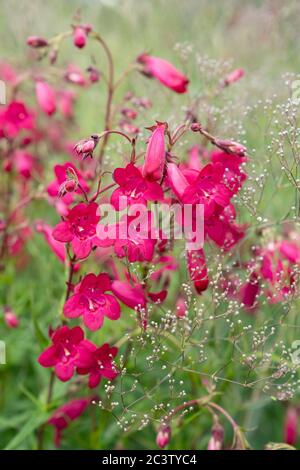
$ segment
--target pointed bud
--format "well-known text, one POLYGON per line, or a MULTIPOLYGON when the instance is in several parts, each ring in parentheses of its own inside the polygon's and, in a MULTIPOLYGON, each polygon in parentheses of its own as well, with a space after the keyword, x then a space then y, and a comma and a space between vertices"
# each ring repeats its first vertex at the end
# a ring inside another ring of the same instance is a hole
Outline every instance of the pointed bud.
POLYGON ((33 48, 40 48, 48 46, 48 41, 45 39, 41 37, 35 36, 31 36, 27 38, 27 45, 33 48))
POLYGON ((223 86, 227 86, 239 80, 245 75, 245 71, 243 69, 239 68, 234 70, 226 76, 222 84, 223 86))
POLYGON ((155 181, 161 180, 165 164, 166 155, 165 140, 164 134, 166 125, 163 123, 158 123, 156 128, 153 132, 149 140, 147 147, 145 158, 145 162, 143 166, 142 173, 144 177, 150 180, 155 181))

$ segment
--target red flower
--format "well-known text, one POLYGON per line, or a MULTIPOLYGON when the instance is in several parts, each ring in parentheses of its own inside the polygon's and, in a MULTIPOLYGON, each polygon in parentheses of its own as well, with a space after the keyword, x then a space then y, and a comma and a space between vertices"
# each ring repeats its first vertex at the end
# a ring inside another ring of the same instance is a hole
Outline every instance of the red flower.
POLYGON ((119 348, 111 347, 106 343, 98 348, 88 340, 83 340, 79 349, 79 356, 77 373, 82 375, 89 374, 89 387, 92 388, 96 387, 100 382, 102 377, 103 377, 111 381, 119 374, 113 362, 113 360, 117 354, 119 348))
POLYGON ((74 294, 66 302, 64 306, 64 313, 67 318, 76 318, 82 315, 84 323, 90 330, 94 331, 98 329, 102 326, 105 316, 112 320, 117 320, 120 316, 120 308, 119 304, 113 295, 105 293, 111 290, 111 282, 108 275, 104 273, 97 275, 93 274, 86 275, 80 283, 75 286, 74 294))
POLYGON ((56 112, 56 95, 53 89, 45 82, 40 80, 36 82, 36 95, 38 103, 41 108, 46 114, 50 116, 51 115, 56 112))
POLYGON ((114 180, 120 186, 111 194, 111 204, 118 210, 124 209, 127 205, 136 204, 145 204, 149 201, 163 200, 163 191, 159 184, 155 182, 150 182, 142 176, 141 171, 130 162, 125 168, 118 168, 114 171, 113 176, 114 180))
POLYGON ((62 430, 68 427, 71 421, 75 420, 76 418, 80 417, 90 403, 90 399, 81 398, 83 399, 76 399, 72 400, 58 408, 55 411, 49 419, 47 424, 53 425, 55 429, 55 436, 54 441, 56 446, 59 447, 60 445, 62 434, 62 430))
POLYGON ((84 204, 86 203, 80 203, 71 209, 63 221, 56 225, 53 232, 53 237, 60 242, 71 243, 74 253, 78 259, 84 259, 89 255, 93 247, 98 245, 98 241, 96 234, 96 226, 100 219, 100 217, 96 214, 98 206, 94 203, 84 204))
POLYGON ((143 54, 138 57, 138 62, 144 64, 144 73, 152 77, 154 77, 167 87, 178 93, 185 93, 187 90, 187 86, 189 82, 186 76, 179 71, 171 64, 165 60, 157 57, 150 56, 147 54, 143 54))
POLYGON ((64 382, 69 380, 73 376, 75 368, 77 364, 78 354, 78 349, 79 345, 84 338, 83 330, 77 326, 71 329, 67 326, 60 327, 51 335, 52 345, 42 352, 37 361, 44 367, 54 367, 57 377, 64 382))
POLYGON ((22 129, 32 129, 34 124, 33 117, 32 113, 30 112, 22 102, 13 101, 6 107, 0 112, 0 138, 6 137, 11 138, 15 137, 22 129))

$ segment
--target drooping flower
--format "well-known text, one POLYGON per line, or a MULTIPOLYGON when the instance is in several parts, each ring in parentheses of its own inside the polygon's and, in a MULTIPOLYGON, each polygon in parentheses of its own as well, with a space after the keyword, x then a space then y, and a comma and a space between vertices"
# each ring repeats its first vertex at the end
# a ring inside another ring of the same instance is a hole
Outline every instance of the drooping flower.
POLYGON ((144 164, 142 168, 142 175, 149 180, 154 181, 160 181, 162 177, 165 164, 166 156, 165 139, 164 135, 166 124, 164 123, 157 123, 150 138, 148 142, 145 158, 144 164))
POLYGON ((64 315, 68 318, 76 318, 82 315, 84 323, 90 330, 94 331, 101 328, 105 316, 112 320, 117 320, 120 316, 120 308, 119 304, 113 295, 107 293, 107 291, 111 291, 111 282, 109 276, 103 272, 97 276, 91 273, 85 276, 80 283, 75 286, 74 293, 66 302, 64 306, 64 315))
POLYGON ((82 194, 82 192, 88 193, 89 188, 81 172, 70 162, 67 162, 62 165, 54 165, 54 171, 56 179, 48 185, 47 190, 48 194, 53 198, 56 198, 60 196, 62 202, 68 207, 74 200, 73 192, 78 194, 82 194))
POLYGON ((52 87, 48 86, 50 85, 44 81, 40 80, 39 79, 36 83, 36 95, 38 103, 41 108, 44 112, 46 114, 50 116, 55 113, 56 109, 56 94, 52 87))
POLYGON ((144 69, 143 72, 150 77, 154 77, 167 87, 178 93, 185 93, 187 90, 187 86, 189 81, 185 75, 179 71, 170 63, 165 60, 158 57, 151 56, 147 54, 141 54, 137 59, 138 62, 144 65, 144 69))
POLYGON ((297 409, 293 406, 289 406, 286 413, 284 424, 284 442, 288 444, 293 446, 297 443, 298 433, 298 414, 297 409))
POLYGON ((95 149, 97 145, 99 140, 99 136, 97 135, 92 135, 90 138, 81 140, 75 144, 74 149, 75 152, 84 159, 88 157, 93 157, 93 152, 95 149))
POLYGON ((88 203, 90 204, 80 203, 72 208, 62 222, 56 225, 53 232, 53 237, 58 241, 67 243, 71 243, 74 253, 78 259, 84 259, 89 255, 93 247, 98 245, 98 239, 96 235, 96 226, 100 219, 100 218, 97 214, 97 209, 98 207, 96 203, 88 203))
POLYGON ((221 423, 215 423, 212 429, 211 436, 211 437, 209 441, 207 450, 215 451, 222 450, 224 439, 224 428, 219 424, 221 423))
POLYGON ((195 250, 187 251, 187 266, 191 281, 192 281, 197 292, 200 294, 207 289, 209 283, 208 274, 206 263, 205 254, 203 249, 198 249, 200 250, 195 250))
POLYGON ((64 382, 69 380, 73 376, 78 358, 78 348, 84 337, 84 331, 78 326, 71 329, 67 326, 61 326, 51 334, 52 345, 40 354, 38 360, 39 364, 46 368, 53 367, 58 378, 64 382))
POLYGON ((59 259, 60 261, 64 263, 66 259, 66 252, 65 247, 63 243, 57 241, 53 236, 53 228, 49 225, 42 221, 37 221, 35 225, 35 227, 36 231, 43 234, 46 241, 54 253, 59 259))
POLYGON ((80 399, 75 399, 68 402, 56 409, 49 419, 47 423, 54 426, 55 432, 54 442, 57 447, 59 447, 61 442, 62 432, 65 429, 69 426, 70 422, 81 416, 91 401, 85 397, 80 399))
POLYGON ((26 129, 32 129, 34 125, 33 115, 31 111, 27 108, 23 102, 13 101, 4 108, 0 110, 0 138, 6 137, 9 138, 14 138, 21 130, 26 129))
POLYGON ((171 430, 170 426, 166 425, 163 425, 159 428, 156 439, 156 443, 159 448, 163 449, 169 444, 171 437, 171 430))
POLYGON ((119 300, 130 308, 138 310, 142 308, 146 308, 146 298, 143 290, 141 285, 137 284, 133 286, 127 281, 114 280, 111 284, 111 288, 113 293, 119 300))
POLYGON ((118 210, 124 209, 127 205, 136 204, 145 204, 149 201, 159 201, 163 199, 163 192, 161 187, 158 183, 149 181, 143 177, 141 172, 133 163, 129 163, 125 168, 117 168, 113 174, 114 181, 120 186, 111 194, 111 204, 118 210))
POLYGON ((84 375, 89 374, 89 387, 92 388, 96 387, 100 382, 102 377, 111 381, 117 377, 118 373, 113 361, 118 351, 118 347, 111 347, 106 343, 98 348, 91 342, 85 339, 81 344, 79 350, 79 358, 77 371, 79 375, 84 375))

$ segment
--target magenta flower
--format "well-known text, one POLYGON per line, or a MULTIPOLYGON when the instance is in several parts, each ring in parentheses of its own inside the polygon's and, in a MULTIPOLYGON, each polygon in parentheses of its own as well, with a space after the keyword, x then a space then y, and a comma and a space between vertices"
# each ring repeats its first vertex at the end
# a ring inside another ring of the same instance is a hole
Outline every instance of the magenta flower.
POLYGON ((61 446, 60 445, 62 435, 62 431, 69 426, 70 422, 81 416, 89 404, 91 400, 84 398, 80 399, 75 399, 68 402, 63 405, 55 410, 55 411, 49 419, 47 424, 53 425, 55 429, 55 433, 54 442, 57 447, 61 446))
POLYGON ((59 259, 60 261, 64 263, 66 259, 66 253, 65 246, 60 242, 53 238, 53 228, 49 225, 42 221, 37 221, 35 227, 36 231, 43 234, 46 241, 52 250, 59 259))
POLYGON ((113 360, 117 354, 119 348, 111 347, 106 343, 98 348, 88 340, 83 340, 79 349, 78 369, 77 370, 78 374, 83 375, 89 374, 89 387, 92 388, 96 387, 100 382, 102 377, 111 381, 119 374, 113 362, 113 360))
POLYGON ((171 430, 170 426, 166 425, 163 425, 159 428, 156 439, 156 443, 159 448, 163 449, 169 444, 171 437, 171 430))
POLYGON ((24 104, 23 102, 13 101, 3 109, 0 110, 0 138, 6 137, 9 138, 14 138, 21 130, 26 129, 32 129, 34 125, 33 115, 24 104))
POLYGON ((203 248, 198 250, 188 251, 187 254, 187 266, 191 281, 193 281, 196 291, 200 294, 207 289, 209 283, 208 274, 206 263, 205 254, 203 248))
POLYGON ((127 205, 136 204, 145 204, 149 201, 163 200, 163 192, 161 187, 158 183, 149 181, 143 177, 141 172, 133 163, 129 163, 125 168, 118 168, 114 171, 113 176, 114 180, 120 186, 111 194, 111 203, 115 208, 117 210, 123 210, 127 205))
POLYGON ((83 26, 77 26, 74 28, 73 37, 73 42, 75 46, 81 49, 82 48, 86 45, 87 37, 87 33, 83 26))
POLYGON ((47 190, 48 194, 52 197, 62 196, 61 199, 64 203, 64 204, 68 205, 72 203, 74 199, 73 195, 71 194, 74 190, 77 194, 82 194, 82 190, 87 193, 89 190, 88 186, 80 171, 70 162, 67 162, 62 165, 54 165, 54 171, 56 179, 48 185, 47 190), (74 183, 71 191, 70 189, 70 183, 74 183), (82 189, 79 188, 79 184, 80 186, 82 189))
POLYGON ((107 293, 107 291, 111 291, 111 282, 108 275, 104 273, 102 273, 97 276, 94 274, 89 274, 84 277, 80 283, 75 286, 74 293, 66 302, 64 306, 64 313, 67 318, 76 318, 82 315, 84 323, 90 330, 94 331, 101 328, 105 316, 112 320, 117 320, 120 316, 120 308, 119 304, 113 295, 107 293))
POLYGON ((123 303, 129 307, 133 309, 138 310, 142 308, 146 308, 146 298, 143 290, 141 285, 137 284, 133 286, 127 281, 114 280, 111 284, 111 289, 115 296, 123 303))
POLYGON ((100 219, 100 217, 96 215, 98 206, 94 203, 84 204, 86 203, 80 203, 71 209, 63 221, 56 225, 53 232, 53 237, 58 241, 67 243, 71 243, 75 255, 77 259, 84 259, 89 255, 93 247, 98 245, 98 241, 96 234, 96 226, 100 219))
POLYGON ((166 156, 165 139, 164 135, 165 131, 165 123, 158 123, 152 134, 149 140, 147 147, 145 158, 145 162, 142 169, 142 175, 149 180, 156 181, 160 181, 162 178, 165 164, 166 156))
POLYGON ((298 414, 297 409, 293 406, 289 406, 286 413, 284 424, 284 442, 288 444, 293 446, 297 443, 298 435, 298 414))
POLYGON ((8 327, 13 329, 18 327, 20 322, 18 318, 14 312, 12 311, 10 307, 5 307, 4 312, 4 318, 5 322, 8 327))
POLYGON ((46 368, 50 367, 54 367, 56 375, 62 382, 68 381, 73 375, 77 364, 78 354, 78 348, 81 342, 84 338, 84 333, 82 329, 77 326, 71 329, 67 326, 61 326, 50 336, 53 344, 40 354, 38 360, 39 364, 46 368))
POLYGON ((186 76, 179 71, 171 64, 165 60, 158 57, 151 56, 147 54, 142 54, 137 58, 138 62, 144 65, 144 73, 149 76, 155 78, 167 87, 178 93, 185 93, 187 90, 187 86, 189 82, 186 76))
POLYGON ((40 80, 36 82, 36 97, 39 105, 44 112, 46 114, 50 116, 55 113, 56 109, 56 96, 55 91, 44 81, 40 80))
POLYGON ((48 46, 48 42, 45 38, 37 36, 31 36, 27 38, 27 45, 33 48, 40 48, 48 46))

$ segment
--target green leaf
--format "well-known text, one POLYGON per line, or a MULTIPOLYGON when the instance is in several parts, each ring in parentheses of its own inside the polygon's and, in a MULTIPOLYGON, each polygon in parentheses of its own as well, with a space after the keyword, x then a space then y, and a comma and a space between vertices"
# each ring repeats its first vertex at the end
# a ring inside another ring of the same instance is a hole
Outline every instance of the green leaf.
POLYGON ((7 445, 4 450, 10 450, 18 448, 23 441, 31 434, 41 425, 46 422, 49 416, 49 413, 45 413, 37 412, 39 413, 34 413, 31 417, 15 436, 11 439, 7 445))

